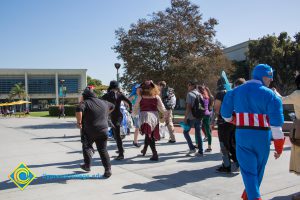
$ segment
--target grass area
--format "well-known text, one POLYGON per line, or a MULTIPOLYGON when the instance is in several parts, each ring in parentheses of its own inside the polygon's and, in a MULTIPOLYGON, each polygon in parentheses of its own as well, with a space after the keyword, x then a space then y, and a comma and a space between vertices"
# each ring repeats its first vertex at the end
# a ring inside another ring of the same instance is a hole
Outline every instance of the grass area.
MULTIPOLYGON (((30 112, 29 116, 34 117, 47 117, 56 118, 59 116, 51 116, 49 115, 49 111, 41 111, 37 112, 30 112)), ((76 116, 72 117, 74 116, 65 116, 65 118, 73 118, 76 116)))
POLYGON ((29 115, 33 117, 52 117, 50 116, 49 116, 49 112, 47 111, 41 111, 39 112, 30 112, 30 114, 29 115))
POLYGON ((173 115, 175 119, 176 118, 184 118, 184 115, 173 115))

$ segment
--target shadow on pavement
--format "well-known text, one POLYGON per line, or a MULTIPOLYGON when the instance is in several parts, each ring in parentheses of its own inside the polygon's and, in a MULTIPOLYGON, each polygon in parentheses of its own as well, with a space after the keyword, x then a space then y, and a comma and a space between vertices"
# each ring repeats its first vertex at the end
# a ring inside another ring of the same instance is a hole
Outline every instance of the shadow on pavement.
MULTIPOLYGON (((198 182, 203 181, 210 178, 219 177, 226 177, 230 178, 238 175, 238 173, 234 174, 224 174, 216 173, 215 170, 216 166, 212 167, 210 167, 196 170, 192 170, 188 171, 187 170, 178 172, 177 173, 152 177, 153 179, 157 179, 146 183, 136 183, 124 186, 123 189, 131 189, 142 190, 148 192, 152 192, 159 191, 181 187, 190 183, 198 182)), ((119 193, 114 193, 117 194, 119 193)))
POLYGON ((66 123, 58 123, 50 124, 34 125, 28 125, 19 127, 19 129, 77 129, 75 122, 68 122, 66 123))
POLYGON ((299 195, 299 197, 297 196, 300 200, 300 193, 294 193, 296 194, 292 194, 287 196, 281 196, 275 197, 269 200, 292 200, 292 197, 295 195, 299 195))
POLYGON ((78 138, 81 136, 79 135, 74 135, 70 136, 58 136, 48 137, 44 137, 32 138, 32 140, 36 140, 51 139, 65 139, 78 138))

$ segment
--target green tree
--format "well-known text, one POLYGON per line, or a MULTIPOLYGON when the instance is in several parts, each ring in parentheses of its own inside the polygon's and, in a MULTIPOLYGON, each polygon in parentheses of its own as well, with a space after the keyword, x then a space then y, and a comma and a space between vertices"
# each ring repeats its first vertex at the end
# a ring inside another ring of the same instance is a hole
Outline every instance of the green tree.
POLYGON ((249 69, 249 65, 247 61, 248 60, 240 61, 235 61, 235 60, 232 62, 234 67, 229 73, 230 79, 233 83, 236 79, 241 78, 243 78, 247 80, 251 78, 249 69))
POLYGON ((10 99, 15 99, 15 97, 16 97, 21 100, 26 99, 24 98, 28 97, 27 93, 26 93, 24 85, 22 83, 18 83, 16 84, 15 84, 13 88, 11 90, 9 96, 10 99))
POLYGON ((168 84, 175 88, 177 95, 183 98, 186 91, 186 83, 192 79, 196 79, 207 84, 213 83, 215 86, 221 70, 230 68, 231 64, 224 56, 221 50, 222 46, 215 38, 216 31, 213 29, 218 23, 216 19, 211 18, 204 22, 198 6, 193 4, 188 0, 171 0, 171 6, 164 11, 160 11, 152 14, 149 20, 145 19, 140 19, 136 24, 132 24, 129 30, 125 31, 122 27, 116 31, 117 44, 113 48, 115 51, 124 62, 124 75, 120 81, 130 88, 133 82, 140 82, 147 79, 151 79, 156 82, 164 79, 168 84))
POLYGON ((253 67, 259 63, 265 63, 271 65, 275 70, 274 77, 274 81, 277 88, 281 94, 286 95, 291 93, 295 88, 294 84, 295 78, 295 74, 296 70, 299 70, 300 62, 300 32, 295 35, 293 40, 286 32, 282 32, 277 38, 275 35, 267 35, 260 39, 253 41, 249 42, 249 51, 247 56, 249 65, 253 67))
POLYGON ((87 83, 88 85, 92 85, 95 86, 94 92, 95 92, 97 96, 101 96, 103 95, 103 91, 107 89, 108 87, 109 86, 102 85, 102 81, 97 79, 95 79, 91 78, 93 77, 87 76, 87 83))

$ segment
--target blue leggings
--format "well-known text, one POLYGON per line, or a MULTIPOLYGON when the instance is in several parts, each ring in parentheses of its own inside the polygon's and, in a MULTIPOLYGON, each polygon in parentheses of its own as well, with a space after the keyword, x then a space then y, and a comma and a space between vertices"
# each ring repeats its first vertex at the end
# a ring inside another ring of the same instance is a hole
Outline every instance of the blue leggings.
POLYGON ((260 190, 259 190, 262 180, 264 173, 265 167, 269 156, 270 150, 270 145, 271 133, 270 131, 260 130, 236 129, 236 152, 238 161, 240 165, 241 172, 243 180, 247 194, 249 200, 253 200, 260 197, 260 190))

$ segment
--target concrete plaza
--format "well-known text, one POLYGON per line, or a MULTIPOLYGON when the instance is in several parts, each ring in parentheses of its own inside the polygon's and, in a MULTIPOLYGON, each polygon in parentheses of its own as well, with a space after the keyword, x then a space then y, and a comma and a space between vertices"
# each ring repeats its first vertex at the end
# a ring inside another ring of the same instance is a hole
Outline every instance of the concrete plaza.
MULTIPOLYGON (((163 139, 156 144, 160 157, 159 162, 153 162, 149 160, 151 154, 149 149, 145 158, 140 155, 141 148, 137 148, 132 145, 132 134, 124 139, 125 155, 125 160, 119 161, 112 160, 112 177, 108 179, 91 177, 87 179, 74 178, 74 175, 87 175, 78 167, 82 161, 81 146, 79 134, 79 130, 75 128, 75 118, 62 119, 50 118, 29 118, 0 118, 0 200, 7 200, 11 199, 34 200, 85 199, 91 200, 96 199, 130 199, 157 200, 162 199, 219 200, 239 199, 244 187, 240 173, 226 174, 215 173, 215 169, 221 164, 221 156, 217 137, 213 137, 212 152, 206 153, 204 157, 185 157, 188 147, 181 132, 176 134, 177 143, 173 144, 167 143, 167 139, 163 139), (22 192, 8 177, 19 164, 23 161, 37 177, 22 192), (65 175, 59 178, 46 179, 44 175, 65 175)), ((281 200, 290 199, 292 195, 300 191, 300 177, 288 172, 290 147, 287 143, 283 154, 279 160, 275 160, 273 156, 274 149, 273 144, 261 189, 263 199, 281 200)), ((97 152, 94 156, 94 165, 89 175, 102 175, 103 169, 97 152)), ((115 157, 116 144, 110 140, 108 146, 110 157, 115 157)), ((206 142, 204 148, 208 147, 206 142)), ((142 143, 142 136, 139 141, 142 143)))

